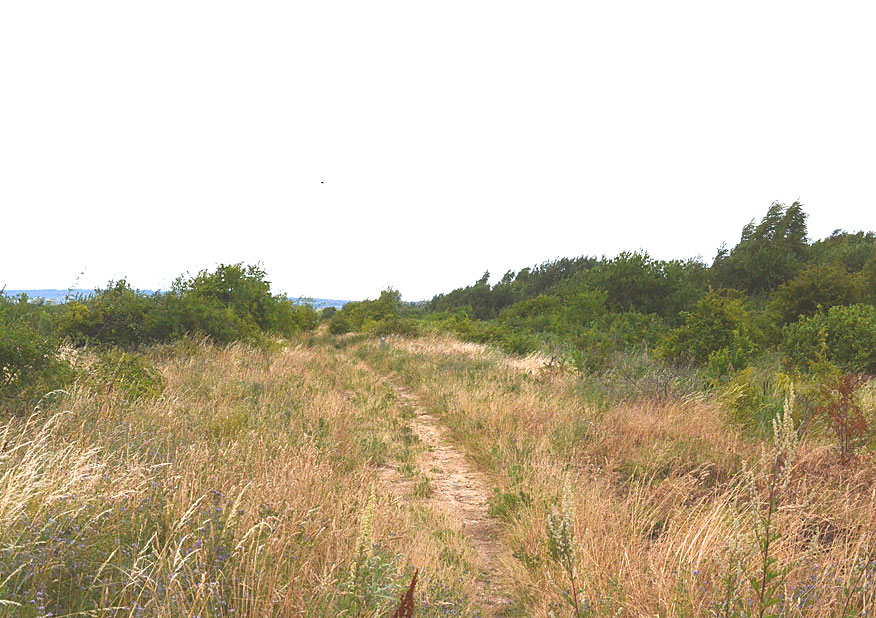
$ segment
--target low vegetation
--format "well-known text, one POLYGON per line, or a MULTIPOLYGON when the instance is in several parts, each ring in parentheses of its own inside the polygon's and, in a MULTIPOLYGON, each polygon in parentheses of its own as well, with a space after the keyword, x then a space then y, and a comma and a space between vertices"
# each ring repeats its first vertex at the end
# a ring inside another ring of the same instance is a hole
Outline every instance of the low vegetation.
POLYGON ((132 364, 125 357, 93 358, 87 351, 76 362, 90 365, 100 379, 77 381, 47 408, 26 416, 7 418, 0 427, 2 495, 0 506, 0 614, 25 617, 79 615, 110 616, 382 616, 394 609, 412 578, 415 565, 424 570, 418 585, 418 616, 442 616, 444 606, 466 615, 471 584, 465 576, 467 550, 439 514, 395 501, 385 488, 375 484, 378 467, 401 460, 418 448, 406 426, 406 411, 388 387, 374 383, 372 375, 341 359, 335 349, 327 345, 266 350, 240 344, 218 347, 203 340, 188 340, 154 347, 132 364))
POLYGON ((837 438, 858 419, 872 424, 875 412, 873 389, 858 387, 852 408, 840 413, 851 387, 843 382, 831 388, 833 407, 816 411, 816 420, 805 422, 805 406, 790 383, 772 395, 780 401, 764 438, 739 423, 731 392, 677 392, 666 398, 653 391, 619 393, 607 386, 584 384, 575 372, 550 365, 546 356, 525 361, 446 337, 411 339, 391 337, 385 351, 373 340, 360 345, 357 354, 380 369, 401 377, 450 428, 456 444, 494 479, 496 490, 492 511, 504 526, 503 540, 516 559, 508 566, 521 616, 851 616, 869 612, 876 601, 876 520, 872 484, 876 471, 870 451, 873 433, 857 433, 859 446, 844 450, 837 438))

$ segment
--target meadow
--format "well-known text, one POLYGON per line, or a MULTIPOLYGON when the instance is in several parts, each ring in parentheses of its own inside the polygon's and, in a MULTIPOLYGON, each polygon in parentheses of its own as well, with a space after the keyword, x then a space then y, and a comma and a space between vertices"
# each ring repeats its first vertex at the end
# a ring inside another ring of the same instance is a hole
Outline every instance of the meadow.
MULTIPOLYGON (((236 343, 224 347, 187 339, 172 345, 153 347, 146 356, 157 370, 160 387, 141 394, 119 374, 111 384, 80 382, 32 415, 7 419, 0 430, 3 444, 0 465, 0 611, 7 616, 310 616, 373 615, 397 600, 417 567, 424 569, 418 590, 419 616, 440 616, 446 606, 470 616, 466 600, 471 586, 464 574, 468 558, 456 525, 414 504, 400 503, 376 483, 376 470, 388 461, 410 461, 418 448, 406 429, 405 414, 392 392, 353 364, 342 361, 333 347, 290 344, 268 351, 236 343), (362 526, 367 513, 374 525, 362 526)), ((96 363, 85 351, 75 363, 96 363)))
MULTIPOLYGON (((389 338, 383 348, 377 338, 317 333, 264 348, 237 343, 221 346, 195 338, 149 348, 144 358, 155 370, 150 383, 119 369, 111 381, 81 379, 30 415, 7 419, 2 428, 0 524, 0 611, 9 616, 390 616, 417 569, 416 616, 854 616, 872 612, 876 581, 874 467, 870 453, 841 458, 829 433, 814 430, 800 437, 779 418, 774 437, 758 437, 741 431, 726 398, 707 393, 674 396, 596 397, 574 372, 538 356, 522 358, 443 335, 389 338), (457 450, 489 483, 488 509, 497 529, 498 569, 507 604, 484 606, 478 551, 462 522, 431 498, 436 472, 420 467, 425 447, 411 430, 413 408, 381 375, 404 385, 447 430, 447 447, 457 450)), ((87 349, 70 352, 83 377, 98 372, 100 360, 87 349)))
POLYGON ((502 522, 502 541, 509 552, 505 566, 521 615, 667 616, 846 616, 870 614, 874 600, 876 508, 872 487, 876 471, 869 453, 841 460, 828 432, 814 432, 801 438, 790 422, 799 416, 790 398, 770 438, 747 435, 734 420, 732 400, 714 394, 698 393, 664 397, 657 392, 620 397, 607 405, 571 371, 549 365, 549 359, 534 357, 524 360, 445 337, 392 341, 387 353, 372 342, 359 347, 358 354, 410 384, 449 427, 455 443, 494 480, 491 513, 502 522), (568 524, 566 556, 557 553, 556 525, 568 524), (572 606, 574 584, 578 610, 572 606))

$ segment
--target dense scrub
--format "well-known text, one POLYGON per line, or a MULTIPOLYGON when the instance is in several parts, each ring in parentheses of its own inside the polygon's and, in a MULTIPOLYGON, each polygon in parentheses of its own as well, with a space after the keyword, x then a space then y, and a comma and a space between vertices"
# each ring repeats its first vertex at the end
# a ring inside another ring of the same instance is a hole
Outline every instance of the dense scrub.
POLYGON ((806 215, 800 202, 789 205, 773 204, 759 224, 753 221, 744 228, 739 243, 731 249, 721 248, 710 267, 696 259, 659 261, 642 252, 624 252, 613 258, 565 258, 506 274, 492 286, 487 272, 475 284, 438 295, 426 304, 402 305, 390 290, 376 301, 352 304, 332 317, 333 331, 360 330, 375 333, 413 333, 436 329, 453 333, 468 341, 493 344, 518 355, 541 351, 564 360, 585 373, 604 371, 633 351, 647 350, 674 368, 692 365, 708 369, 715 381, 727 382, 737 373, 779 355, 788 373, 813 374, 827 362, 846 372, 876 373, 874 305, 876 301, 876 234, 869 232, 850 233, 838 230, 829 237, 812 243, 807 236, 806 215))
POLYGON ((70 361, 70 351, 85 346, 95 346, 99 349, 118 348, 134 355, 151 344, 175 341, 187 336, 204 336, 219 344, 243 341, 255 344, 268 344, 277 337, 289 337, 315 327, 320 318, 311 306, 293 303, 282 295, 272 293, 264 271, 259 266, 219 265, 214 272, 203 271, 192 277, 179 277, 167 293, 150 294, 134 289, 124 279, 86 296, 77 296, 60 305, 50 305, 24 297, 10 298, 0 295, 0 368, 2 375, 0 406, 15 413, 30 412, 44 395, 69 383, 74 376, 70 361))

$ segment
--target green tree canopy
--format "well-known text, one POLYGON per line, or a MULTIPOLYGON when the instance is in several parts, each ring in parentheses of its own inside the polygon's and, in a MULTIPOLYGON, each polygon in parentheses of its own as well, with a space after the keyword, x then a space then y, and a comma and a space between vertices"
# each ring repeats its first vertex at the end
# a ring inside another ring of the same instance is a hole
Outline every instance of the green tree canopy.
POLYGON ((744 227, 740 242, 731 250, 721 249, 716 257, 712 267, 713 282, 719 287, 735 288, 753 295, 764 295, 796 276, 806 258, 808 248, 806 220, 806 215, 800 202, 795 202, 789 206, 779 203, 773 203, 759 225, 752 221, 744 227))

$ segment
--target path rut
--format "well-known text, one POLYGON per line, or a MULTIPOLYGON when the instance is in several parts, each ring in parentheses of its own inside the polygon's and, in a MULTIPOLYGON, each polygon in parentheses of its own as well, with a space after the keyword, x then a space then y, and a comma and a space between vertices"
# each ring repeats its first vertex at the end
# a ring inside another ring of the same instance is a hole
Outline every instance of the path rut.
POLYGON ((501 559, 504 549, 499 537, 499 524, 488 512, 488 501, 492 492, 485 476, 474 468, 451 443, 446 434, 446 430, 434 416, 430 414, 417 396, 392 378, 367 367, 393 389, 415 414, 409 427, 427 448, 419 460, 420 467, 428 472, 433 491, 428 499, 435 508, 439 509, 461 524, 464 533, 476 551, 479 563, 479 605, 495 618, 503 617, 512 604, 501 566, 501 559))

